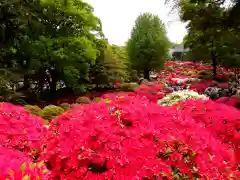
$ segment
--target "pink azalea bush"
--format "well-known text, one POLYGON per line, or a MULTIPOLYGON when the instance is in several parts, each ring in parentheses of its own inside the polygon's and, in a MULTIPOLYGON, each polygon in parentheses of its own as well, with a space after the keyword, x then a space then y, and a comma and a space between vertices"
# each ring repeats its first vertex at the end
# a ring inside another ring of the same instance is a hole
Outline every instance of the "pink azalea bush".
MULTIPOLYGON (((218 99, 219 103, 208 100, 191 100, 183 101, 171 107, 161 107, 155 103, 173 90, 165 87, 166 83, 173 85, 179 85, 174 78, 185 79, 196 75, 198 71, 212 70, 212 67, 200 63, 186 62, 173 62, 169 61, 165 63, 165 67, 169 68, 158 73, 158 81, 140 85, 134 92, 121 92, 105 94, 95 103, 77 106, 52 121, 49 128, 45 128, 41 118, 33 116, 22 107, 0 102, 0 179, 24 180, 47 179, 69 180, 76 179, 107 180, 124 180, 183 179, 201 179, 238 180, 240 176, 239 172, 240 156, 240 111, 233 107, 237 100, 231 99, 226 103, 224 99, 218 99), (192 70, 193 75, 184 73, 192 70)), ((201 93, 212 84, 212 80, 207 81, 191 82, 190 88, 201 93)), ((218 78, 228 77, 230 70, 218 66, 218 78)), ((222 82, 221 86, 227 88, 228 84, 222 82)), ((182 87, 186 88, 186 83, 182 83, 182 87)), ((121 86, 117 81, 116 86, 121 86)))
POLYGON ((25 178, 29 180, 37 180, 35 179, 48 180, 49 178, 49 173, 45 166, 43 162, 40 162, 36 164, 32 163, 30 159, 22 152, 15 150, 4 148, 0 148, 0 180, 5 179, 22 180, 25 178))
POLYGON ((29 155, 33 156, 37 156, 39 152, 41 144, 41 140, 46 132, 46 128, 44 126, 42 119, 36 116, 31 115, 28 111, 24 110, 24 107, 20 106, 16 106, 8 103, 0 103, 0 147, 13 148, 15 149, 23 152, 30 153, 29 155))
POLYGON ((163 98, 165 94, 165 90, 163 86, 159 84, 155 83, 150 83, 146 84, 143 84, 138 87, 140 88, 137 88, 134 92, 139 95, 141 96, 145 96, 146 97, 151 101, 156 103, 158 100, 159 99, 163 98))
POLYGON ((190 89, 195 91, 201 94, 203 94, 206 88, 210 87, 212 85, 213 81, 211 80, 207 80, 209 81, 203 81, 195 83, 193 83, 190 87, 190 89))
POLYGON ((129 97, 142 96, 147 98, 148 100, 156 103, 159 99, 163 98, 166 93, 167 93, 168 89, 163 87, 162 85, 155 83, 150 82, 150 83, 140 85, 134 92, 125 92, 113 93, 103 94, 105 95, 101 96, 101 99, 105 100, 110 99, 112 100, 117 99, 120 97, 129 97))
POLYGON ((186 178, 213 179, 211 178, 224 179, 235 178, 239 177, 235 168, 233 152, 227 145, 223 144, 212 134, 210 130, 203 127, 203 123, 195 123, 195 120, 179 111, 172 108, 161 107, 155 103, 150 102, 148 98, 141 96, 134 96, 122 97, 123 96, 104 102, 88 104, 69 111, 52 121, 47 135, 44 141, 46 148, 41 158, 46 161, 46 165, 51 172, 51 179, 87 179, 96 180, 115 179, 119 180, 163 179, 186 178))
POLYGON ((227 83, 221 83, 217 84, 217 87, 220 88, 225 89, 229 89, 229 84, 227 83))
POLYGON ((240 108, 240 106, 238 106, 238 103, 240 105, 240 97, 222 97, 218 99, 217 98, 216 102, 221 103, 223 103, 227 105, 235 107, 240 108))
MULTIPOLYGON (((188 78, 190 77, 193 78, 197 76, 192 74, 191 73, 187 75, 186 72, 193 72, 208 71, 212 71, 212 67, 213 66, 200 63, 187 62, 171 61, 167 61, 164 65, 164 66, 166 69, 158 73, 158 77, 159 81, 161 81, 173 83, 171 79, 174 78, 188 78), (170 68, 174 70, 175 71, 169 71, 168 68, 170 68)), ((217 69, 217 77, 216 75, 215 79, 222 82, 227 82, 232 72, 238 73, 240 70, 239 68, 227 68, 218 66, 217 69)), ((195 82, 192 89, 196 89, 200 94, 203 91, 202 88, 207 86, 208 85, 209 85, 207 81, 202 81, 204 82, 197 83, 195 86, 195 82)), ((224 87, 228 87, 228 85, 224 85, 224 87)))
POLYGON ((216 138, 220 139, 221 141, 225 143, 231 148, 235 151, 235 152, 237 163, 240 163, 240 147, 239 149, 240 141, 240 111, 233 107, 220 103, 215 102, 210 100, 189 100, 187 101, 183 101, 178 104, 173 106, 172 108, 177 108, 177 109, 182 111, 185 115, 193 117, 197 123, 203 124, 205 128, 210 130, 216 138))

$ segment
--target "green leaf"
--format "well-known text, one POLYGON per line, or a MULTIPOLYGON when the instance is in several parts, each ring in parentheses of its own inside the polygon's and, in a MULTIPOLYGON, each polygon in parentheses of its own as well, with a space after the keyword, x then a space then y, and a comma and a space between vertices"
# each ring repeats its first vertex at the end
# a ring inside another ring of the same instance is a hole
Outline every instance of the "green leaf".
POLYGON ((20 166, 20 168, 23 174, 27 166, 27 163, 26 162, 24 163, 20 166))

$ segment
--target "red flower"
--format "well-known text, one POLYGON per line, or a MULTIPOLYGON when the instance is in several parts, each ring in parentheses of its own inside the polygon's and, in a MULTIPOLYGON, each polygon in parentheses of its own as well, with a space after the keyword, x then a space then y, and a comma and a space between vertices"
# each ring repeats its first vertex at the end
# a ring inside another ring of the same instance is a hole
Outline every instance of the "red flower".
POLYGON ((52 174, 52 178, 61 177, 76 179, 130 179, 128 180, 146 178, 150 179, 166 177, 172 180, 172 173, 180 173, 189 177, 198 176, 203 177, 205 175, 209 178, 227 179, 229 174, 225 172, 225 168, 230 167, 233 175, 235 174, 233 155, 231 151, 227 145, 221 143, 218 138, 212 135, 212 129, 204 127, 204 122, 197 123, 191 116, 175 110, 171 108, 165 108, 150 102, 143 96, 127 96, 123 98, 117 96, 107 104, 103 102, 85 105, 67 112, 53 121, 52 122, 45 140, 47 152, 43 153, 42 159, 47 160, 52 174))
POLYGON ((37 179, 40 178, 43 180, 48 180, 49 178, 49 173, 46 168, 43 164, 40 166, 41 162, 36 165, 34 165, 28 157, 22 152, 17 151, 15 150, 4 148, 0 148, 0 179, 9 179, 20 180, 24 179, 25 176, 30 176, 32 180, 33 179, 37 179))
MULTIPOLYGON (((185 115, 193 117, 197 123, 203 124, 203 126, 210 130, 216 138, 227 144, 229 146, 237 150, 239 149, 239 141, 238 134, 240 126, 240 111, 233 107, 223 104, 214 102, 210 100, 206 101, 200 100, 187 100, 189 101, 184 101, 178 104, 173 106, 173 108, 177 108, 182 111, 185 115)), ((235 158, 237 156, 236 152, 235 154, 235 158)), ((238 164, 240 161, 237 161, 238 164)))
POLYGON ((121 87, 121 83, 120 82, 116 82, 115 85, 117 87, 121 87))
POLYGON ((1 106, 0 111, 0 146, 2 147, 13 148, 27 153, 31 153, 31 157, 32 156, 38 155, 35 153, 39 153, 40 148, 41 144, 41 140, 46 132, 46 128, 44 126, 42 119, 36 116, 31 115, 30 113, 24 110, 24 107, 19 106, 15 106, 11 104, 5 103, 0 103, 1 106))

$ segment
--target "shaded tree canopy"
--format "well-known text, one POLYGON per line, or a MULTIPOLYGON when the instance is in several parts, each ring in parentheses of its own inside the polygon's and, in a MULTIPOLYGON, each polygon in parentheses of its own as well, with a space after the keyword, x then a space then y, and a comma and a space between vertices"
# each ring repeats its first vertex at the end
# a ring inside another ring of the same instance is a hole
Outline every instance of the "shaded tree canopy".
POLYGON ((213 66, 213 74, 216 75, 217 65, 232 66, 238 66, 239 62, 239 55, 240 50, 237 45, 239 41, 239 34, 240 30, 238 26, 226 26, 225 22, 229 17, 230 14, 233 7, 225 7, 218 1, 207 0, 203 1, 181 0, 177 4, 180 17, 181 21, 187 22, 187 26, 188 34, 185 36, 184 41, 185 46, 190 48, 190 52, 185 56, 189 59, 193 60, 199 60, 207 62, 211 62, 213 66))
POLYGON ((59 82, 64 82, 65 86, 72 89, 77 93, 88 90, 89 84, 100 83, 97 81, 90 81, 98 76, 92 72, 99 72, 98 68, 105 66, 104 71, 109 72, 108 76, 108 83, 113 84, 114 77, 118 77, 117 79, 126 79, 125 70, 127 65, 121 57, 124 52, 113 52, 113 48, 107 42, 102 31, 102 25, 100 19, 95 16, 93 7, 87 3, 82 1, 68 0, 3 0, 0 5, 0 75, 10 83, 20 86, 18 82, 23 82, 24 86, 21 87, 21 91, 30 91, 35 94, 39 94, 46 90, 52 93, 51 98, 55 94, 59 82))

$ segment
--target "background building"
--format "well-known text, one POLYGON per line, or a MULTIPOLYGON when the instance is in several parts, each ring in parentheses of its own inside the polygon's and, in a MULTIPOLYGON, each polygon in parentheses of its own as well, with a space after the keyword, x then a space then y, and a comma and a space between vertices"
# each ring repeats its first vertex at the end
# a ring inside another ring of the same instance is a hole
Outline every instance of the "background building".
POLYGON ((189 48, 184 49, 184 44, 179 44, 181 45, 175 45, 171 50, 170 48, 170 53, 173 59, 176 60, 183 60, 184 54, 185 53, 189 51, 189 48))

